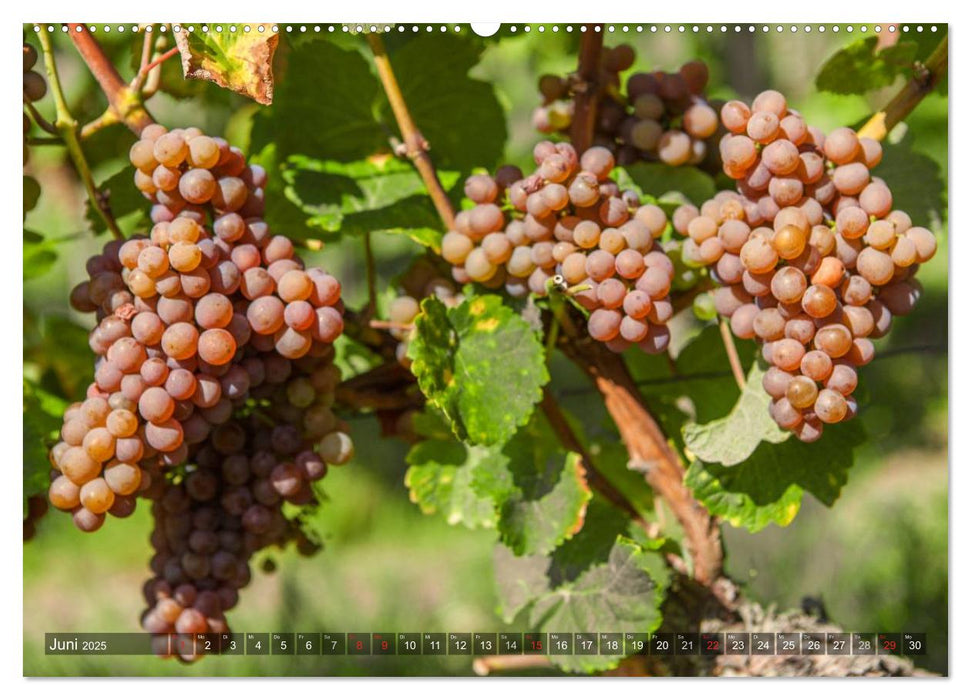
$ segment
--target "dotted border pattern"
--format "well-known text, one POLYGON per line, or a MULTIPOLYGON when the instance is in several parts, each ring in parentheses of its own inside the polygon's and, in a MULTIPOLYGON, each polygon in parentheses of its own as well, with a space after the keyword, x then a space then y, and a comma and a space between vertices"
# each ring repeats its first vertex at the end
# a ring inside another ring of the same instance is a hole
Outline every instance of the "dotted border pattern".
MULTIPOLYGON (((858 30, 861 34, 901 31, 905 33, 929 31, 936 34, 940 26, 933 24, 816 25, 776 24, 650 24, 593 25, 593 31, 611 33, 664 33, 725 34, 730 32, 759 34, 847 32, 851 34, 858 30)), ((361 33, 365 32, 402 33, 434 32, 447 33, 450 27, 456 33, 475 30, 471 25, 423 25, 407 24, 315 24, 311 25, 245 24, 206 24, 170 25, 173 32, 221 32, 294 33, 361 33)), ((587 32, 590 25, 547 25, 501 25, 499 31, 512 35, 522 32, 587 32)), ((93 33, 102 32, 169 32, 168 24, 128 25, 91 25, 86 26, 93 33)), ((68 24, 60 24, 60 31, 66 34, 69 30, 68 24)), ((54 32, 57 25, 47 25, 48 32, 54 32)), ((41 25, 33 25, 33 30, 39 33, 41 25)))

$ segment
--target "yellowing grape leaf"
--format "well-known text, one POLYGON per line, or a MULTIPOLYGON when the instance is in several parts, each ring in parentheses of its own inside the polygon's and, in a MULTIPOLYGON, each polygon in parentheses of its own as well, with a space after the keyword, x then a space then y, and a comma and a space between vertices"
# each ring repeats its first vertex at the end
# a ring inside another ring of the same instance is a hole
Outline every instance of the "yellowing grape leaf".
POLYGON ((242 32, 242 22, 235 32, 228 31, 228 27, 223 27, 223 31, 180 31, 175 33, 177 45, 181 56, 184 78, 206 80, 250 98, 261 104, 272 104, 274 88, 272 66, 273 56, 279 40, 279 35, 271 30, 269 25, 250 24, 251 27, 264 26, 264 32, 242 32))

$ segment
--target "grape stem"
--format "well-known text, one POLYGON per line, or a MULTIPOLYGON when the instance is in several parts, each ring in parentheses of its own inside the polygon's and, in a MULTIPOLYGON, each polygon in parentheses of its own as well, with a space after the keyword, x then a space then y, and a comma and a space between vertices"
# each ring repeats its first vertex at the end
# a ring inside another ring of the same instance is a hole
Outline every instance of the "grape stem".
POLYGON ((592 144, 597 112, 598 97, 602 87, 599 83, 600 63, 603 44, 603 33, 601 25, 584 25, 585 30, 581 40, 574 92, 574 113, 571 125, 571 140, 578 153, 584 153, 592 144))
POLYGON ((151 70, 159 66, 164 62, 179 52, 178 46, 176 46, 163 53, 150 62, 143 68, 139 72, 138 77, 143 79, 148 76, 151 70))
POLYGON ((916 64, 911 78, 882 110, 874 114, 858 132, 858 136, 872 138, 879 141, 883 140, 894 126, 903 120, 913 111, 926 95, 930 94, 947 72, 948 66, 948 38, 946 34, 925 62, 916 64))
POLYGON ((139 69, 130 84, 131 90, 140 91, 148 71, 144 71, 145 66, 150 62, 152 54, 153 42, 153 34, 150 26, 145 26, 143 30, 144 31, 139 69))
POLYGON ((145 66, 150 62, 153 51, 153 33, 151 25, 143 25, 144 29, 144 36, 138 74, 139 76, 143 74, 145 66))
POLYGON ((58 129, 44 118, 25 94, 24 96, 24 105, 30 113, 32 119, 42 130, 54 135, 58 134, 58 129))
POLYGON ((403 140, 406 153, 418 171, 437 211, 447 229, 453 229, 455 213, 451 203, 438 177, 428 153, 428 144, 414 123, 395 76, 383 41, 379 34, 367 33, 366 38, 372 51, 375 65, 385 93, 390 104, 403 140))
POLYGON ((80 136, 81 140, 85 140, 106 127, 119 123, 119 119, 113 110, 110 107, 98 117, 82 127, 80 131, 80 136))
POLYGON ((79 124, 69 110, 59 78, 50 35, 46 27, 42 26, 39 35, 46 70, 56 110, 55 127, 63 139, 71 159, 87 192, 88 198, 93 208, 97 211, 109 230, 117 240, 125 238, 107 207, 104 196, 96 187, 91 170, 84 155, 78 136, 79 124))
POLYGON ((27 137, 27 146, 40 146, 53 145, 64 146, 64 140, 59 136, 50 136, 44 137, 27 137))
POLYGON ((97 41, 84 24, 68 24, 69 35, 87 66, 94 76, 108 100, 110 108, 123 123, 137 135, 145 128, 155 122, 142 104, 139 94, 126 84, 97 41))
MULTIPOLYGON (((133 80, 133 82, 139 81, 139 90, 142 100, 146 100, 157 92, 161 84, 161 66, 157 65, 144 76, 137 74, 133 80)), ((154 48, 155 52, 154 56, 160 56, 167 43, 167 37, 163 34, 156 38, 154 48)))
POLYGON ((719 328, 721 336, 731 368, 734 377, 740 391, 744 391, 746 384, 745 376, 729 325, 728 320, 723 318, 719 322, 719 328))

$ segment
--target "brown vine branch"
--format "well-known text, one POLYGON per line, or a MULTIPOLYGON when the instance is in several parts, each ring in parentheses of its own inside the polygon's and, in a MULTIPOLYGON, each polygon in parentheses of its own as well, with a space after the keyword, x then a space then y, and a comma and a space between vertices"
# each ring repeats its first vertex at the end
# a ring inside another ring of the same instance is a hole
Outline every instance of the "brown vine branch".
POLYGON ((369 327, 372 328, 382 330, 397 330, 410 331, 415 328, 415 324, 389 321, 376 319, 373 319, 368 322, 369 327))
POLYGON ((630 468, 642 472, 654 492, 663 498, 683 529, 687 548, 692 558, 692 577, 705 586, 713 585, 722 572, 723 556, 720 535, 716 522, 704 507, 696 501, 684 482, 684 469, 676 452, 668 443, 663 431, 645 404, 622 358, 592 340, 575 340, 563 344, 563 349, 591 378, 604 399, 606 408, 616 425, 630 457, 630 468))
POLYGON ((734 378, 740 390, 744 391, 746 384, 746 379, 727 319, 722 318, 719 322, 719 328, 724 346, 726 351, 734 378))
POLYGON ((454 210, 438 177, 428 153, 428 144, 414 123, 395 76, 382 39, 378 34, 368 33, 366 37, 373 54, 376 68, 384 90, 392 109, 405 146, 406 153, 418 171, 440 217, 448 229, 452 229, 454 225, 454 210))
POLYGON ((349 379, 338 385, 336 392, 336 399, 340 404, 358 410, 364 409, 383 410, 404 410, 421 408, 423 401, 421 394, 415 391, 417 386, 413 375, 399 363, 391 361, 349 379))
POLYGON ((654 538, 658 534, 638 511, 636 507, 600 472, 596 468, 593 460, 572 429, 548 388, 545 388, 541 405, 543 411, 553 430, 567 449, 580 455, 587 476, 587 480, 591 488, 627 514, 638 525, 654 538))
MULTIPOLYGON (((665 435, 643 400, 622 358, 591 341, 574 335, 563 339, 563 349, 594 381, 629 453, 631 467, 643 472, 648 484, 667 504, 684 530, 687 549, 692 557, 693 578, 703 585, 712 586, 722 572, 723 556, 719 530, 715 521, 705 508, 698 503, 684 483, 684 470, 677 454, 668 443, 665 435)), ((591 146, 596 120, 596 109, 601 87, 598 83, 604 33, 594 25, 588 25, 581 41, 574 98, 574 112, 570 139, 579 153, 591 146)), ((694 296, 685 295, 681 303, 688 304, 694 296)))
POLYGON ((881 111, 874 114, 858 132, 858 136, 872 138, 879 141, 884 139, 892 128, 907 117, 917 106, 925 96, 931 92, 948 71, 948 38, 946 34, 927 60, 915 65, 913 76, 881 111))
POLYGON ((124 124, 138 136, 144 128, 154 123, 153 119, 142 104, 139 95, 126 84, 97 41, 85 25, 68 24, 69 34, 82 58, 94 76, 108 100, 110 108, 124 124))
POLYGON ((86 190, 90 202, 104 222, 107 228, 117 240, 124 237, 107 206, 104 196, 96 187, 92 173, 85 156, 78 135, 80 126, 69 110, 62 88, 55 59, 50 33, 46 27, 42 27, 39 36, 46 70, 56 110, 55 127, 63 139, 70 157, 86 190))
POLYGON ((582 153, 592 145, 597 113, 598 98, 602 87, 599 83, 600 62, 603 45, 603 31, 599 25, 583 25, 587 29, 582 36, 578 62, 577 77, 574 87, 574 111, 571 127, 571 141, 578 152, 582 153))

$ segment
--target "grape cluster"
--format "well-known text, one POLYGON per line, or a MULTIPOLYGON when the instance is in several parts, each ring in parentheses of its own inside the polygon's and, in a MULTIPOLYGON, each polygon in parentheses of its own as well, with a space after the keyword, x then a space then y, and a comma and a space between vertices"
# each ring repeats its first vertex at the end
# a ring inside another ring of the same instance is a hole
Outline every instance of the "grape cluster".
POLYGON ((504 288, 511 296, 546 295, 550 282, 567 287, 575 300, 590 312, 587 328, 591 336, 618 353, 635 343, 647 353, 662 353, 670 339, 666 324, 674 312, 668 295, 676 269, 657 241, 669 225, 664 211, 654 204, 641 205, 637 192, 623 191, 608 177, 616 161, 608 149, 594 146, 579 157, 570 144, 543 141, 533 151, 537 170, 527 177, 515 166, 503 166, 493 176, 475 174, 465 182, 465 193, 476 205, 457 214, 454 230, 444 235, 441 255, 453 266, 453 276, 458 283, 479 282, 489 288, 504 288))
POLYGON ((36 527, 39 520, 47 513, 48 507, 47 499, 42 496, 30 496, 27 500, 27 511, 23 520, 23 541, 26 542, 32 539, 36 533, 36 527))
POLYGON ((217 621, 247 577, 240 573, 253 552, 270 544, 280 544, 295 536, 281 509, 284 502, 302 505, 314 501, 311 483, 325 476, 328 465, 344 464, 352 457, 353 443, 332 409, 341 372, 334 364, 334 342, 344 329, 340 282, 320 268, 305 268, 287 237, 273 234, 261 218, 266 172, 246 163, 239 151, 194 129, 168 131, 155 124, 144 130, 130 152, 137 187, 153 202, 151 235, 111 241, 86 264, 89 279, 72 289, 71 304, 82 312, 95 312, 98 322, 88 340, 98 359, 86 399, 67 408, 59 442, 50 451, 56 472, 48 496, 55 507, 72 512, 76 526, 85 532, 99 529, 108 513, 122 518, 133 512, 139 495, 153 500, 156 523, 153 595, 144 626, 150 631, 199 627, 200 614, 217 621), (231 545, 233 531, 245 544, 231 545), (161 580, 172 590, 166 600, 161 580), (174 619, 172 601, 182 606, 174 619))
POLYGON ((673 213, 674 229, 685 236, 681 255, 688 264, 711 266, 713 277, 722 285, 713 295, 717 311, 728 318, 735 336, 760 340, 764 358, 772 365, 762 383, 772 399, 771 414, 778 424, 808 443, 820 438, 824 424, 841 422, 856 415, 857 368, 874 358, 873 339, 888 333, 893 316, 910 312, 922 289, 914 276, 920 264, 930 259, 936 251, 936 237, 925 228, 914 226, 908 214, 894 209, 890 188, 869 172, 881 161, 882 149, 877 141, 859 137, 850 129, 840 128, 827 135, 806 123, 777 91, 765 91, 750 106, 737 100, 725 104, 720 117, 729 132, 719 144, 726 174, 736 180, 738 192, 722 191, 699 208, 684 205, 673 213))
MULTIPOLYGON (((718 138, 719 126, 718 113, 702 96, 708 80, 708 68, 702 61, 691 61, 672 74, 662 71, 633 73, 627 79, 625 92, 621 92, 621 74, 633 65, 636 54, 631 46, 624 44, 603 50, 598 81, 604 88, 597 103, 597 118, 593 144, 610 149, 621 165, 642 161, 659 161, 673 166, 701 164, 718 138)), ((580 79, 574 76, 543 75, 538 82, 543 104, 535 109, 532 116, 534 127, 543 134, 568 133, 573 119, 573 95, 580 79)))
MULTIPOLYGON (((286 421, 287 403, 276 398, 267 405, 219 426, 211 441, 199 448, 180 483, 163 483, 152 505, 155 526, 150 539, 155 552, 149 565, 154 575, 145 585, 143 592, 148 608, 142 615, 142 628, 153 634, 194 634, 228 632, 225 613, 237 604, 239 590, 250 582, 250 558, 263 548, 295 542, 299 552, 310 555, 319 547, 279 510, 283 501, 304 505, 314 500, 309 484, 325 476, 329 464, 342 464, 350 458, 349 442, 329 439, 314 452, 312 440, 303 437, 299 425, 286 421)), ((182 656, 183 660, 193 660, 191 654, 182 656)))
POLYGON ((420 310, 420 300, 430 296, 435 296, 449 308, 461 303, 464 297, 452 281, 441 276, 436 268, 428 260, 420 259, 405 272, 399 281, 399 295, 390 302, 388 309, 389 320, 392 325, 388 332, 399 341, 396 350, 396 357, 403 366, 410 366, 410 361, 407 356, 409 342, 414 333, 412 325, 420 310))
MULTIPOLYGON (((23 45, 23 94, 24 100, 31 103, 39 101, 46 95, 47 87, 46 82, 41 74, 33 69, 36 63, 38 56, 36 49, 25 41, 23 45)), ((26 110, 23 116, 24 146, 23 163, 26 164, 29 158, 29 151, 27 143, 27 137, 31 127, 31 120, 26 110)))

